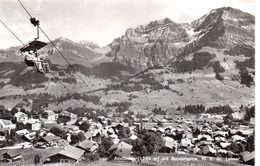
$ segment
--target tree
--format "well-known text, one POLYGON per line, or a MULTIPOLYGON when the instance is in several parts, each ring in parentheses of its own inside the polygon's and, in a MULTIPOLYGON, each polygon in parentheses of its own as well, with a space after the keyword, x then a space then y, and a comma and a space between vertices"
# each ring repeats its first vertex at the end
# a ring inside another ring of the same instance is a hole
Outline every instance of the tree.
POLYGON ((23 108, 21 108, 20 111, 21 112, 25 113, 26 114, 27 114, 26 110, 23 108))
POLYGON ((123 127, 119 128, 119 129, 117 133, 118 137, 121 138, 128 138, 130 134, 130 129, 127 127, 123 127))
POLYGON ((78 135, 78 137, 79 141, 83 141, 87 139, 86 138, 83 132, 79 132, 78 135))
POLYGON ((28 128, 27 127, 27 125, 21 122, 16 122, 16 130, 20 130, 28 128))
POLYGON ((13 107, 11 111, 12 116, 13 115, 18 112, 18 109, 15 107, 13 107))
POLYGON ((250 87, 252 82, 254 81, 252 77, 248 72, 247 70, 243 71, 240 71, 241 84, 244 84, 248 87, 250 87))
POLYGON ((85 132, 87 132, 89 129, 91 125, 89 122, 85 121, 81 123, 83 124, 80 125, 80 129, 84 131, 85 132))
POLYGON ((143 137, 144 145, 146 146, 147 150, 150 154, 151 155, 153 153, 158 151, 162 146, 163 141, 161 137, 156 135, 155 133, 146 132, 143 137))
POLYGON ((40 133, 41 132, 37 131, 36 132, 35 138, 37 142, 40 138, 40 133))
POLYGON ((98 154, 99 152, 100 157, 106 157, 108 156, 107 151, 110 147, 114 144, 111 138, 112 137, 105 137, 102 141, 98 149, 98 154))
POLYGON ((162 127, 163 127, 163 123, 160 121, 158 121, 157 124, 157 126, 162 127))
POLYGON ((11 129, 10 132, 10 138, 15 142, 17 142, 19 140, 19 136, 18 135, 14 129, 11 129))
POLYGON ((233 142, 231 142, 230 149, 231 151, 235 153, 239 153, 240 152, 240 148, 238 144, 239 143, 233 142))
POLYGON ((231 113, 229 113, 223 118, 224 120, 224 124, 230 124, 233 119, 233 117, 231 113))
POLYGON ((215 78, 221 81, 225 79, 218 73, 216 73, 215 76, 215 78))
POLYGON ((38 153, 37 155, 35 155, 34 159, 34 163, 37 164, 41 163, 40 162, 41 157, 40 156, 38 153))
POLYGON ((79 138, 77 134, 71 134, 71 140, 70 144, 72 145, 78 143, 79 142, 79 138))

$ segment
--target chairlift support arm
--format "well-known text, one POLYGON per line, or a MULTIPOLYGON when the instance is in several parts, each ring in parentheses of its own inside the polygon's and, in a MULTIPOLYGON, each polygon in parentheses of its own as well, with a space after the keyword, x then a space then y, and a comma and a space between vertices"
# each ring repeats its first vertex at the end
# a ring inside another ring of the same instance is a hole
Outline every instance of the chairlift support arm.
POLYGON ((39 29, 40 21, 35 19, 36 18, 30 18, 30 22, 35 26, 37 27, 37 38, 35 38, 36 41, 39 37, 39 29))

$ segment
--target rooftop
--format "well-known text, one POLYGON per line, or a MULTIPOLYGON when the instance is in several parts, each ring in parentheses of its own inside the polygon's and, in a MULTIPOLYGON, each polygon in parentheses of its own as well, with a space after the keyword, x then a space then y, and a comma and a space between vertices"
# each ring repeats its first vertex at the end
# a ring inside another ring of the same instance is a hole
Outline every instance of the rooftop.
POLYGON ((67 147, 58 153, 60 154, 76 160, 80 159, 80 158, 84 153, 85 151, 83 150, 70 145, 67 146, 67 147))

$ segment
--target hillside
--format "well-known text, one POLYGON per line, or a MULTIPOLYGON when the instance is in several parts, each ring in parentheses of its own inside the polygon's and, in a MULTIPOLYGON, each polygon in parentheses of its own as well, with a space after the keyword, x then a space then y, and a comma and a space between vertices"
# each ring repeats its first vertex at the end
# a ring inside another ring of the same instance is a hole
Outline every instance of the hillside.
POLYGON ((114 40, 107 47, 101 48, 94 43, 87 41, 77 43, 62 37, 52 41, 60 52, 50 43, 41 50, 41 55, 50 65, 52 73, 42 74, 37 73, 31 68, 25 65, 17 47, 13 47, 0 51, 0 104, 10 109, 15 106, 29 109, 79 109, 82 105, 91 110, 112 110, 120 114, 125 111, 130 110, 137 112, 148 113, 156 107, 160 107, 164 110, 175 110, 186 105, 193 105, 202 104, 208 107, 228 104, 235 109, 242 105, 255 105, 255 36, 255 17, 236 9, 225 7, 224 8, 214 9, 200 18, 190 23, 176 23, 167 18, 159 21, 153 21, 146 25, 141 25, 134 29, 130 28, 126 30, 125 35, 114 40), (71 66, 64 60, 60 53, 68 60, 71 66))

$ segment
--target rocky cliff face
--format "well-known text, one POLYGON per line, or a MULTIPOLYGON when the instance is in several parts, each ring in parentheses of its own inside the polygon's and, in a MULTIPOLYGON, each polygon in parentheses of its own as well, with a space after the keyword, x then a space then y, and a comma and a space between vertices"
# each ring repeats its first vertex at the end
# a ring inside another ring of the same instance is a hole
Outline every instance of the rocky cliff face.
POLYGON ((111 50, 107 55, 114 57, 114 61, 129 65, 142 70, 155 65, 160 64, 164 65, 185 58, 188 54, 193 53, 206 46, 221 49, 225 49, 227 54, 236 55, 254 56, 254 45, 255 41, 254 37, 255 31, 255 17, 249 14, 233 8, 225 7, 223 8, 215 9, 198 19, 190 23, 185 23, 179 24, 174 22, 167 18, 162 20, 150 22, 148 25, 142 25, 134 29, 132 28, 127 29, 125 33, 122 37, 116 39, 110 44, 111 50))

